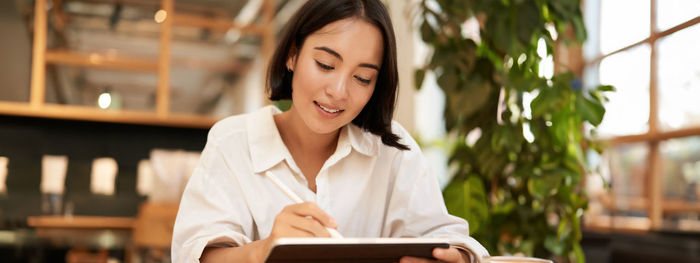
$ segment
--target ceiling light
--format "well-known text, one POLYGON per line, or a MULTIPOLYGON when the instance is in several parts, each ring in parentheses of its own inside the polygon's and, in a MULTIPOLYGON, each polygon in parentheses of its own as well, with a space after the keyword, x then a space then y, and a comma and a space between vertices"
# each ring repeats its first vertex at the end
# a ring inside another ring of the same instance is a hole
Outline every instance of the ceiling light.
POLYGON ((112 99, 110 93, 105 92, 105 93, 100 94, 98 98, 98 106, 103 109, 107 109, 111 104, 112 103, 112 99))
POLYGON ((154 16, 154 19, 156 23, 160 23, 164 22, 167 17, 167 12, 164 10, 161 9, 157 11, 154 16))

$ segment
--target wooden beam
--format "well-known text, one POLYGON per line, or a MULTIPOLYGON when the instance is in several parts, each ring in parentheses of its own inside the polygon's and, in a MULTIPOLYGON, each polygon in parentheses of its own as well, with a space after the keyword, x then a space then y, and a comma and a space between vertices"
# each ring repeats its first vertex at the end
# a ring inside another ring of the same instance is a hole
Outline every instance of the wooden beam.
POLYGON ((52 6, 51 10, 52 24, 55 29, 62 34, 65 29, 65 27, 67 23, 68 18, 66 13, 62 11, 63 7, 63 0, 52 0, 52 6))
POLYGON ((0 101, 0 114, 5 115, 59 119, 117 123, 159 126, 208 129, 217 121, 216 117, 208 115, 188 114, 169 114, 165 119, 153 112, 148 112, 121 110, 105 110, 94 107, 70 105, 45 104, 38 108, 33 107, 26 103, 20 102, 8 102, 0 101))
POLYGON ((680 129, 669 131, 660 131, 655 134, 645 134, 635 135, 621 136, 600 141, 612 145, 618 145, 634 143, 654 141, 662 141, 670 139, 680 138, 692 136, 696 136, 700 135, 700 126, 696 127, 692 127, 680 129))
MULTIPOLYGON (((657 76, 658 68, 657 49, 655 44, 650 45, 651 50, 649 76, 649 105, 650 105, 648 121, 649 129, 649 133, 653 135, 658 133, 659 130, 658 125, 658 94, 659 94, 657 86, 658 77, 657 76)), ((656 35, 656 18, 657 0, 651 0, 651 7, 649 31, 652 36, 656 35)))
POLYGON ((46 52, 46 62, 49 63, 85 67, 94 68, 111 69, 137 71, 156 72, 158 69, 158 63, 154 60, 121 57, 119 56, 113 56, 97 53, 93 53, 87 54, 67 51, 65 50, 51 50, 46 52))
MULTIPOLYGON (((647 212, 650 219, 652 229, 660 229, 663 222, 663 210, 662 206, 663 200, 663 162, 660 150, 660 141, 654 141, 649 143, 649 152, 647 166, 647 183, 648 195, 650 202, 647 212)), ((649 134, 654 135, 658 134, 658 105, 657 72, 658 66, 656 45, 652 42, 651 49, 649 78, 649 102, 650 108, 648 121, 649 129, 649 134)), ((656 0, 651 0, 650 24, 649 27, 651 35, 650 42, 653 38, 656 33, 656 12, 657 4, 656 0)))
MULTIPOLYGON (((137 58, 125 57, 121 55, 113 55, 97 53, 81 53, 62 50, 50 50, 46 52, 46 63, 51 64, 67 65, 92 68, 123 70, 131 71, 158 72, 159 65, 157 60, 153 60, 137 58)), ((182 67, 196 69, 202 69, 215 72, 238 73, 246 72, 250 66, 239 63, 215 61, 209 61, 193 58, 172 58, 172 65, 176 65, 182 67)))
POLYGON ((270 58, 273 55, 275 47, 275 23, 274 19, 275 15, 276 1, 274 0, 263 0, 262 14, 263 18, 263 41, 261 50, 265 63, 266 68, 270 58))
POLYGON ((158 8, 159 6, 159 0, 64 0, 67 2, 84 2, 102 4, 121 4, 133 6, 137 6, 149 8, 158 8))
POLYGON ((171 35, 172 25, 174 18, 174 0, 161 0, 162 5, 161 10, 166 12, 166 19, 161 23, 161 27, 159 49, 158 72, 158 85, 156 91, 156 114, 162 118, 166 118, 170 110, 170 89, 169 84, 170 66, 170 55, 171 35))
MULTIPOLYGON (((87 2, 101 4, 121 4, 125 5, 142 7, 147 8, 160 8, 161 6, 160 0, 63 0, 69 2, 87 2)), ((186 10, 191 12, 195 12, 204 13, 215 15, 220 17, 229 15, 227 10, 214 6, 209 6, 196 4, 182 3, 177 3, 177 9, 182 10, 186 10)))
POLYGON ((664 213, 674 214, 685 213, 700 213, 700 202, 695 202, 691 203, 687 201, 683 200, 664 200, 663 209, 664 213))
POLYGON ((580 44, 570 44, 563 40, 566 39, 574 39, 576 38, 573 26, 569 25, 562 33, 561 31, 562 36, 559 36, 555 42, 554 47, 554 73, 557 74, 564 72, 571 71, 578 77, 582 77, 585 65, 582 52, 582 48, 580 44))
POLYGON ((692 19, 673 27, 658 33, 653 34, 654 40, 656 39, 665 37, 678 31, 692 26, 697 24, 700 23, 700 15, 692 19))
MULTIPOLYGON (((275 50, 275 32, 276 32, 274 19, 276 10, 276 0, 263 0, 262 10, 264 31, 261 50, 261 54, 263 59, 263 67, 262 74, 263 78, 261 84, 262 82, 264 86, 267 82, 266 80, 267 75, 266 73, 269 66, 270 60, 275 50)), ((263 94, 263 100, 262 104, 266 105, 270 103, 265 93, 265 91, 268 89, 264 88, 260 89, 263 94)))
POLYGON ((214 72, 227 73, 234 73, 242 75, 250 69, 252 65, 249 63, 246 64, 227 61, 226 62, 216 61, 212 61, 190 58, 174 58, 171 64, 180 67, 195 69, 201 69, 214 72))
POLYGON ((695 136, 700 135, 700 127, 691 127, 689 128, 681 129, 670 131, 657 133, 656 135, 652 137, 653 139, 658 141, 684 137, 695 136))
POLYGON ((47 19, 46 0, 35 0, 34 17, 34 29, 33 40, 32 63, 30 94, 30 105, 35 108, 41 107, 45 100, 45 56, 47 36, 47 19))
POLYGON ((196 27, 207 28, 219 31, 226 31, 230 29, 235 29, 240 31, 245 34, 262 35, 265 33, 266 28, 254 24, 246 25, 240 25, 233 22, 233 19, 227 18, 212 18, 196 15, 177 13, 174 17, 173 25, 179 26, 196 27))
POLYGON ((648 218, 650 218, 653 229, 659 229, 663 222, 663 205, 664 201, 663 194, 663 170, 660 149, 660 142, 651 142, 650 145, 648 160, 647 182, 648 196, 650 204, 647 209, 648 218))
POLYGON ((617 50, 614 51, 607 54, 604 54, 592 60, 587 62, 587 64, 594 64, 598 63, 605 58, 628 50, 645 43, 653 43, 657 38, 662 38, 678 31, 700 23, 700 15, 694 18, 664 31, 660 32, 651 31, 652 33, 650 36, 644 39, 617 50))
POLYGON ((646 133, 647 134, 632 135, 620 136, 608 139, 601 140, 601 142, 612 145, 620 145, 625 144, 642 142, 653 141, 656 136, 657 135, 653 135, 646 133))

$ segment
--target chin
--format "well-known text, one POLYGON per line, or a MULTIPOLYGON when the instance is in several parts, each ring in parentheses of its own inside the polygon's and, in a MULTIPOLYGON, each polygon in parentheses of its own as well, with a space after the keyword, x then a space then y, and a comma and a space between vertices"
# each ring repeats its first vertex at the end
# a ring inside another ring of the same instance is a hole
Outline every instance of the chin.
POLYGON ((320 135, 330 134, 335 132, 339 130, 343 125, 340 126, 336 125, 330 126, 332 125, 315 125, 313 126, 309 126, 310 130, 311 130, 316 134, 322 134, 320 135))
POLYGON ((306 124, 309 129, 310 130, 315 134, 323 135, 326 134, 330 134, 336 132, 343 127, 343 126, 348 123, 342 122, 340 123, 335 121, 321 120, 309 120, 311 121, 306 121, 306 124))

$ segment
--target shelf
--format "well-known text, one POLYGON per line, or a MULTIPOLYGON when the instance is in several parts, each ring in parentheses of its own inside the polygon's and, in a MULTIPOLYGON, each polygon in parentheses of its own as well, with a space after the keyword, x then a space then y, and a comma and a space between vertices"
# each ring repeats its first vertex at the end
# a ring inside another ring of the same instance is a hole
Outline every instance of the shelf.
POLYGON ((88 228, 95 229, 93 228, 106 229, 130 229, 134 227, 136 219, 131 217, 113 217, 91 216, 32 216, 27 218, 27 222, 30 227, 39 228, 59 228, 63 229, 68 228, 88 228))
POLYGON ((170 113, 166 115, 159 115, 154 112, 146 112, 119 110, 104 110, 93 107, 69 105, 43 104, 37 107, 33 107, 26 103, 14 102, 0 102, 0 114, 30 117, 36 117, 77 120, 118 123, 179 127, 208 129, 218 120, 215 117, 206 115, 182 114, 170 113))
MULTIPOLYGON (((609 195, 605 195, 601 198, 599 200, 605 209, 612 211, 647 211, 647 199, 642 197, 624 198, 619 197, 613 198, 609 195)), ((700 213, 700 202, 693 203, 682 200, 662 200, 662 209, 663 213, 668 214, 691 213, 700 213)))
POLYGON ((595 216, 589 216, 584 222, 584 226, 586 229, 597 230, 617 230, 637 232, 643 232, 651 230, 651 220, 646 217, 615 216, 601 215, 597 215, 595 216))
POLYGON ((126 70, 138 71, 155 72, 158 70, 158 63, 156 59, 145 59, 129 58, 120 56, 96 53, 81 53, 62 50, 47 50, 45 56, 47 63, 96 68, 126 70))
POLYGON ((36 236, 43 242, 47 242, 54 245, 70 247, 94 247, 104 249, 126 249, 131 242, 131 235, 136 224, 136 218, 130 217, 81 216, 31 216, 27 218, 27 224, 35 229, 36 236))
MULTIPOLYGON (((651 225, 651 220, 647 217, 620 216, 598 215, 587 217, 584 223, 584 228, 591 230, 615 230, 635 232, 644 232, 652 230, 651 225)), ((664 220, 660 230, 671 231, 700 232, 700 220, 680 219, 676 222, 664 220)))
MULTIPOLYGON (((156 59, 142 59, 125 57, 124 55, 115 53, 108 54, 94 52, 90 53, 73 52, 62 50, 51 50, 46 52, 46 62, 50 64, 54 64, 76 66, 88 68, 113 69, 121 70, 151 72, 156 73, 158 69, 158 65, 156 59)), ((172 58, 172 65, 186 68, 197 69, 202 69, 210 71, 219 72, 242 73, 248 71, 250 65, 245 66, 238 63, 215 61, 209 61, 193 58, 172 58)))
POLYGON ((631 198, 627 197, 624 198, 620 197, 614 197, 610 194, 605 194, 600 196, 598 199, 605 209, 612 211, 647 211, 647 202, 646 198, 636 197, 631 198))
POLYGON ((261 36, 262 56, 265 60, 274 53, 275 33, 275 0, 262 0, 259 12, 260 23, 246 24, 235 23, 233 19, 224 17, 226 13, 219 8, 198 8, 196 4, 187 4, 177 3, 180 11, 175 10, 175 0, 153 0, 147 1, 129 0, 125 1, 103 0, 82 0, 89 2, 100 3, 129 4, 146 6, 150 9, 158 8, 168 14, 167 18, 159 23, 159 41, 157 57, 130 57, 113 50, 105 52, 81 52, 65 50, 47 50, 47 42, 49 14, 54 15, 61 10, 61 1, 51 6, 47 0, 36 0, 34 4, 32 53, 32 67, 28 102, 0 102, 0 114, 4 115, 120 123, 209 129, 219 118, 213 116, 170 112, 171 98, 170 76, 173 65, 182 67, 229 73, 244 73, 249 71, 252 66, 230 61, 208 61, 200 59, 195 56, 191 58, 171 58, 172 31, 174 26, 186 26, 207 28, 213 30, 237 30, 244 34, 261 36), (46 64, 118 70, 150 72, 157 76, 157 85, 155 89, 155 103, 153 112, 118 110, 104 110, 89 106, 46 104, 46 64), (181 10, 190 10, 201 14, 186 13, 181 10))

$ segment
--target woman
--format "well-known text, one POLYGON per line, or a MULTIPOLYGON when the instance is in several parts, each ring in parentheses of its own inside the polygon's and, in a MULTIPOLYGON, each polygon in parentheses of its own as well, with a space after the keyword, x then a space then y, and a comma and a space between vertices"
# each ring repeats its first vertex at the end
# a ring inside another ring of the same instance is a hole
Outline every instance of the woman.
MULTIPOLYGON (((468 262, 487 253, 480 245, 468 236, 468 226, 465 221, 447 214, 436 179, 429 173, 427 165, 416 143, 398 123, 392 123, 398 78, 394 32, 387 11, 379 0, 309 0, 289 22, 268 69, 268 87, 271 100, 292 99, 292 107, 283 114, 272 105, 250 114, 230 117, 219 122, 211 129, 201 158, 184 192, 174 230, 172 252, 174 262, 263 262, 273 241, 282 237, 330 237, 326 227, 336 229, 346 237, 443 237, 460 242, 461 246, 434 250, 435 258, 447 262, 468 262), (263 175, 268 171, 273 173, 307 203, 295 204, 263 175)), ((425 260, 405 257, 402 262, 421 262, 425 260)))

